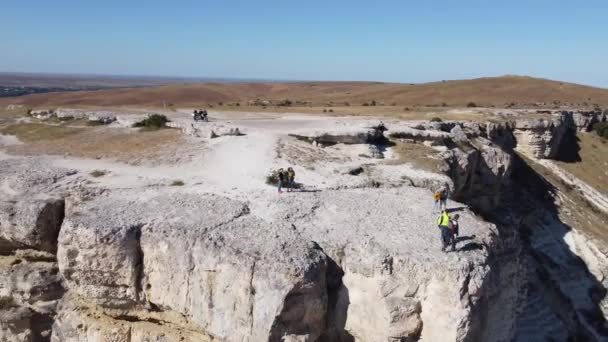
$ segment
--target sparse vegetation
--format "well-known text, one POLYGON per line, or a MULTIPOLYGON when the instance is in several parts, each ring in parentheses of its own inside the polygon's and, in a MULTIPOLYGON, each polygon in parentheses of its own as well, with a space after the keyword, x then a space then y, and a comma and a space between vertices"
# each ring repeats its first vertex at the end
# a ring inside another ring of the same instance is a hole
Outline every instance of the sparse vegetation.
POLYGON ((169 122, 169 121, 165 115, 156 114, 152 114, 143 120, 134 124, 133 127, 139 127, 144 128, 147 130, 157 130, 166 127, 166 123, 169 122))
POLYGON ((597 134, 598 135, 603 138, 608 139, 608 122, 603 122, 601 123, 596 123, 593 127, 593 129, 597 134))
POLYGON ((183 186, 186 184, 181 180, 174 180, 171 184, 171 186, 183 186))
POLYGON ((3 310, 12 308, 16 306, 13 297, 7 296, 3 296, 1 297, 0 298, 0 309, 4 309, 3 310))
POLYGON ((14 135, 19 139, 25 142, 34 142, 44 140, 53 140, 62 138, 82 132, 82 128, 69 127, 45 124, 41 123, 22 123, 18 124, 10 125, 4 128, 0 129, 0 133, 10 135, 14 135))
POLYGON ((443 122, 443 120, 439 117, 434 117, 429 120, 432 122, 443 122))
POLYGON ((473 102, 468 102, 467 104, 467 108, 473 108, 477 107, 477 104, 473 102))
POLYGON ((265 183, 268 185, 278 186, 278 178, 277 171, 270 171, 270 173, 266 175, 265 183))
POLYGON ((394 140, 395 145, 392 148, 397 157, 394 159, 386 160, 386 163, 390 165, 397 165, 409 163, 421 169, 433 172, 438 172, 440 167, 444 165, 444 161, 437 158, 432 158, 433 155, 437 155, 437 153, 434 149, 423 144, 398 141, 399 140, 394 140))
POLYGON ((88 174, 92 175, 91 176, 96 178, 104 176, 107 172, 104 170, 94 170, 88 174))

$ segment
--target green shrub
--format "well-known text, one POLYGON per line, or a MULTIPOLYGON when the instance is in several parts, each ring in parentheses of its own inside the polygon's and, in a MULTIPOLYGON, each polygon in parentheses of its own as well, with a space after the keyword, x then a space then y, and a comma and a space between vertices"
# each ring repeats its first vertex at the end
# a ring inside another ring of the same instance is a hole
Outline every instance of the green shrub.
POLYGON ((472 102, 468 102, 470 103, 467 103, 467 107, 469 108, 473 108, 477 107, 476 103, 472 102))
POLYGON ((608 122, 600 122, 602 123, 598 123, 594 124, 593 128, 596 133, 600 136, 604 138, 608 139, 608 122))
POLYGON ((134 124, 133 127, 140 127, 150 129, 158 129, 166 127, 166 123, 169 122, 169 121, 165 115, 156 114, 152 114, 143 120, 134 124))
POLYGON ((442 122, 443 120, 439 117, 434 117, 429 120, 432 122, 442 122))
POLYGON ((107 173, 106 172, 105 170, 93 170, 90 174, 91 176, 96 178, 99 177, 103 176, 107 173))
POLYGON ((9 309, 15 307, 17 307, 13 298, 9 296, 3 296, 1 297, 0 298, 0 309, 9 309))
POLYGON ((268 185, 278 186, 278 176, 277 171, 271 171, 270 173, 266 175, 265 183, 268 185))
POLYGON ((171 184, 171 186, 183 186, 186 184, 181 180, 174 180, 171 184))

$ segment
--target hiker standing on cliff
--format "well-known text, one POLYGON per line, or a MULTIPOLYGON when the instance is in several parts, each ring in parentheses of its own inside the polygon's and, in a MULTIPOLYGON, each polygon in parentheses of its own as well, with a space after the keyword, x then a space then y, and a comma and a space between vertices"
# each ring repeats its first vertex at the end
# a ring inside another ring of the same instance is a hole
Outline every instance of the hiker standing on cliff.
POLYGON ((450 222, 450 218, 446 210, 443 210, 438 218, 437 223, 440 230, 441 236, 442 246, 441 250, 444 252, 447 247, 452 241, 451 236, 452 238, 452 235, 449 229, 450 222))
POLYGON ((441 212, 440 211, 440 203, 442 194, 441 191, 436 191, 433 196, 434 202, 433 206, 433 210, 432 212, 433 214, 441 212))
POLYGON ((448 228, 449 228, 451 247, 451 251, 456 251, 455 247, 457 242, 457 238, 459 234, 459 225, 458 223, 459 215, 455 213, 454 217, 449 220, 449 224, 448 228))
POLYGON ((446 182, 440 191, 440 210, 447 210, 447 200, 449 196, 450 188, 448 183, 446 182))
POLYGON ((277 173, 278 185, 278 193, 281 194, 282 192, 282 188, 285 183, 287 176, 284 171, 283 168, 280 168, 277 173))
POLYGON ((295 187, 295 172, 292 167, 288 167, 287 173, 288 191, 289 192, 293 191, 293 190, 295 187))

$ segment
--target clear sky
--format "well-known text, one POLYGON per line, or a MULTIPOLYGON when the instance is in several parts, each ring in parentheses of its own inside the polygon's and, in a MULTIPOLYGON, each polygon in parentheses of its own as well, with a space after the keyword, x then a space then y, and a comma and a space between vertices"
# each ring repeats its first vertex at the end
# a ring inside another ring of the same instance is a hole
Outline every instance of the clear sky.
POLYGON ((2 0, 0 4, 0 71, 17 72, 34 72, 251 78, 306 80, 361 80, 417 82, 510 74, 529 75, 608 87, 608 0, 602 0, 475 0, 357 1, 310 0, 304 1, 166 0, 2 0))

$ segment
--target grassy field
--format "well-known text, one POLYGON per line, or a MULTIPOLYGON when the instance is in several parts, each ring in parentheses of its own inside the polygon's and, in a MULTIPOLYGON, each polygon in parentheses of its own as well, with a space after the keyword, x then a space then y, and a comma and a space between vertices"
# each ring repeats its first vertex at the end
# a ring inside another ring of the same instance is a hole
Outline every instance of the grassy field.
POLYGON ((387 160, 386 163, 390 165, 399 165, 409 163, 418 168, 428 171, 435 172, 439 172, 439 168, 444 165, 444 161, 437 159, 431 158, 428 156, 437 154, 437 152, 432 148, 420 143, 412 143, 395 141, 395 146, 392 147, 396 155, 396 159, 387 160))
POLYGON ((579 133, 578 135, 580 162, 574 162, 572 163, 555 161, 559 166, 604 194, 608 194, 608 140, 600 137, 593 133, 579 133))
POLYGON ((65 138, 82 132, 84 129, 78 128, 38 123, 22 123, 20 124, 14 124, 0 129, 0 133, 8 135, 14 135, 21 141, 30 143, 42 141, 55 140, 65 138))
POLYGON ((50 154, 89 158, 108 158, 120 161, 130 162, 136 160, 144 160, 162 157, 164 149, 176 145, 183 137, 180 131, 173 129, 165 129, 146 132, 136 132, 121 128, 93 127, 74 127, 62 125, 56 125, 41 123, 19 123, 6 126, 0 129, 0 133, 14 135, 27 144, 4 147, 6 151, 13 154, 28 155, 35 155, 50 154))

